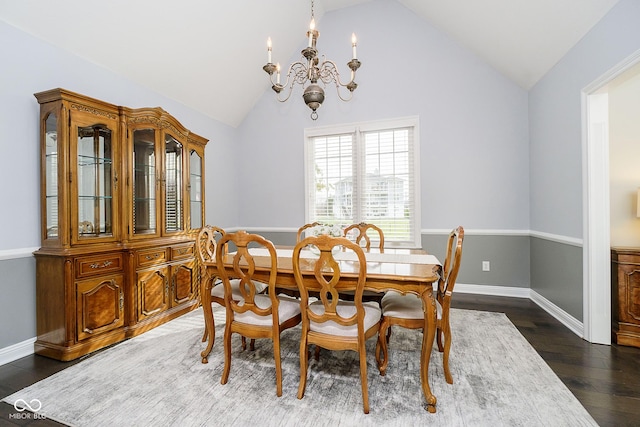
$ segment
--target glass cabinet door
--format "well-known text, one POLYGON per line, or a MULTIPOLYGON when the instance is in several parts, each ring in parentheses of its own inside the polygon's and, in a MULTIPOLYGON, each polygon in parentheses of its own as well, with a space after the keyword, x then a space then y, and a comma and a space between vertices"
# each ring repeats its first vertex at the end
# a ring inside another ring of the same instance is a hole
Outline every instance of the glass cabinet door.
POLYGON ((165 148, 164 152, 165 160, 164 195, 165 203, 165 231, 169 233, 183 231, 183 168, 182 164, 183 158, 183 147, 181 143, 169 134, 165 134, 165 148))
MULTIPOLYGON (((77 216, 72 220, 74 240, 79 241, 90 239, 114 237, 114 225, 116 208, 115 195, 117 183, 117 175, 113 168, 113 162, 115 143, 114 130, 102 123, 85 125, 77 119, 78 125, 73 127, 71 137, 77 139, 74 168, 75 172, 74 176, 77 184, 74 190, 77 202, 77 216)), ((114 128, 117 128, 117 123, 113 123, 114 128)))
POLYGON ((190 154, 190 180, 189 184, 190 188, 190 229, 200 229, 203 225, 203 220, 202 215, 203 209, 202 186, 202 158, 196 150, 192 150, 190 154))
POLYGON ((156 202, 157 198, 156 183, 156 131, 153 129, 135 129, 133 133, 133 204, 132 208, 133 228, 133 235, 148 235, 157 233, 157 215, 156 202))
POLYGON ((45 239, 56 239, 59 237, 58 196, 58 175, 59 171, 58 160, 58 150, 57 119, 56 113, 50 113, 45 121, 45 200, 46 208, 45 239))

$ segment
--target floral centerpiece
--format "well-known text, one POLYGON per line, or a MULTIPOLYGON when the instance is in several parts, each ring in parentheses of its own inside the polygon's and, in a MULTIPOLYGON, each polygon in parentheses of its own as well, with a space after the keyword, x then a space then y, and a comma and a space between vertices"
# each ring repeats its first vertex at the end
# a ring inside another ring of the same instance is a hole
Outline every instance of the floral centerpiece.
MULTIPOLYGON (((334 237, 343 237, 343 229, 339 225, 333 224, 319 224, 314 226, 309 229, 310 235, 317 236, 324 235, 328 235, 334 237)), ((315 245, 310 245, 309 249, 315 254, 319 256, 320 252, 319 250, 315 245)), ((340 252, 340 246, 335 246, 332 251, 334 253, 340 252)))
POLYGON ((320 224, 310 228, 310 234, 314 236, 324 235, 328 235, 334 237, 340 237, 343 235, 343 231, 341 227, 337 225, 333 224, 320 224))

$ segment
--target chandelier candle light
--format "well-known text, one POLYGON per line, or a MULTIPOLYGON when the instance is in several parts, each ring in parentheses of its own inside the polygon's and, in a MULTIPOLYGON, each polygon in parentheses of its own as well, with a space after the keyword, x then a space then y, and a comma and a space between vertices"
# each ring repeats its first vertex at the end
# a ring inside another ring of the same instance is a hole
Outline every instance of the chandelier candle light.
POLYGON ((311 1, 311 20, 309 30, 306 34, 308 39, 307 47, 301 51, 302 56, 306 59, 292 63, 288 70, 285 83, 281 85, 281 75, 280 64, 274 65, 272 61, 272 43, 269 37, 267 42, 268 62, 262 69, 269 74, 273 90, 277 93, 277 101, 284 102, 288 100, 295 84, 304 85, 309 82, 303 93, 303 99, 312 111, 311 117, 314 121, 318 118, 317 110, 325 100, 324 89, 318 84, 319 80, 325 85, 334 83, 339 98, 344 101, 348 101, 352 98, 353 92, 357 87, 355 81, 355 74, 361 63, 356 56, 356 36, 352 33, 352 59, 347 64, 351 71, 350 80, 347 84, 341 82, 337 66, 334 62, 323 57, 323 62, 319 61, 316 45, 319 34, 315 27, 314 10, 314 0, 311 1), (344 98, 340 91, 340 87, 346 87, 350 93, 344 98), (286 96, 280 94, 287 87, 286 96), (276 76, 274 81, 274 71, 276 76))

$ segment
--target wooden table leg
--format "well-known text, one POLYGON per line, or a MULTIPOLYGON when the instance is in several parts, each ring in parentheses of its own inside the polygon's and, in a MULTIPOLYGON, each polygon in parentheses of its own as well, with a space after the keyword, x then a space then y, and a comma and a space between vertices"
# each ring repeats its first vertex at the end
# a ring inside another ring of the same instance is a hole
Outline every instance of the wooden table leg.
POLYGON ((215 338, 215 328, 211 303, 211 286, 212 280, 206 276, 201 279, 201 290, 200 294, 202 307, 204 315, 205 325, 207 336, 207 347, 201 352, 202 362, 204 364, 208 363, 208 358, 213 346, 215 338))
POLYGON ((437 399, 431 392, 428 375, 430 359, 432 349, 435 336, 436 320, 436 305, 434 296, 431 289, 427 289, 422 295, 423 306, 425 322, 423 332, 423 337, 421 353, 421 382, 423 391, 427 404, 426 409, 431 413, 435 413, 437 399))

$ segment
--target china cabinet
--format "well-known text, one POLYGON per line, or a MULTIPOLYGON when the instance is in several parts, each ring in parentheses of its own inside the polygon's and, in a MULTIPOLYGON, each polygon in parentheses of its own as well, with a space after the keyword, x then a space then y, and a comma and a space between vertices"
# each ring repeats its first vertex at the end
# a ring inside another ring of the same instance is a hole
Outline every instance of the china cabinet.
POLYGON ((95 350, 136 335, 198 307, 199 274, 195 252, 195 239, 204 219, 204 150, 207 140, 192 133, 161 108, 133 109, 114 105, 61 89, 34 94, 40 105, 41 185, 41 248, 36 251, 37 329, 36 353, 61 360, 71 360, 95 350))
POLYGON ((620 345, 640 347, 640 248, 612 248, 611 252, 612 266, 611 270, 612 296, 612 313, 613 317, 612 328, 612 335, 613 341, 620 345))

